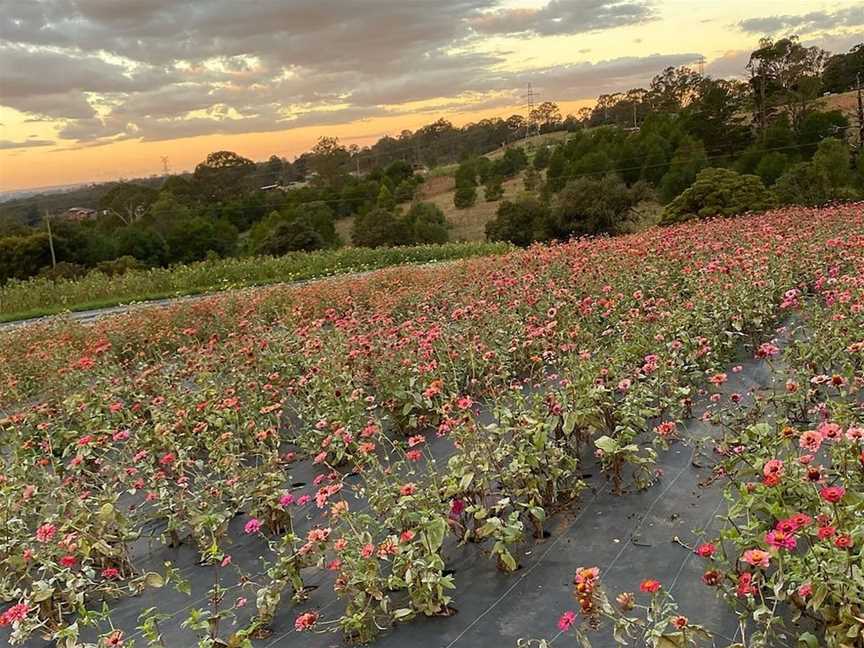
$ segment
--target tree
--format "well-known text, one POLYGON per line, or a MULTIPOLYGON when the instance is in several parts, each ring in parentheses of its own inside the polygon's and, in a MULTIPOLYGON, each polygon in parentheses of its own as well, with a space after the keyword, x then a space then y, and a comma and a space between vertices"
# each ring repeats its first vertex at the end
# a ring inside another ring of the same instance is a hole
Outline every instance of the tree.
POLYGON ((755 172, 762 179, 766 186, 774 185, 783 174, 789 165, 789 157, 785 154, 779 151, 775 151, 766 154, 762 157, 757 166, 755 172))
POLYGON ((540 104, 531 111, 528 118, 533 122, 539 125, 541 132, 556 130, 560 127, 562 116, 559 107, 553 102, 546 101, 540 104))
POLYGON ((786 205, 816 206, 830 201, 835 196, 826 171, 812 162, 803 162, 795 165, 788 169, 778 180, 773 189, 779 203, 786 205))
POLYGON ((258 248, 258 253, 276 256, 280 256, 292 251, 310 251, 324 248, 327 244, 308 218, 301 217, 290 221, 278 223, 268 234, 258 248))
POLYGON ((669 169, 663 177, 660 184, 660 194, 664 202, 668 202, 672 200, 694 182, 698 173, 707 166, 708 162, 704 146, 701 142, 690 137, 685 137, 676 150, 670 162, 669 169))
POLYGON ((623 222, 639 199, 617 175, 609 174, 603 177, 584 177, 570 181, 559 194, 554 214, 555 223, 558 234, 564 237, 614 232, 619 223, 623 222))
POLYGON ((864 43, 858 43, 848 53, 832 55, 826 62, 822 78, 824 90, 833 93, 845 92, 855 87, 857 74, 864 70, 864 43))
POLYGON ((309 165, 313 172, 317 174, 316 182, 323 185, 338 186, 343 182, 348 170, 351 154, 344 146, 340 144, 338 138, 322 136, 311 150, 309 165))
POLYGON ((494 202, 500 200, 504 194, 504 190, 502 184, 502 178, 499 176, 492 176, 487 181, 484 187, 484 197, 486 202, 494 202))
POLYGON ((352 226, 351 235, 352 241, 355 246, 370 247, 392 246, 409 244, 411 240, 407 225, 404 220, 399 218, 391 212, 380 208, 376 208, 356 217, 352 226))
POLYGON ((455 180, 456 188, 454 196, 454 206, 459 209, 465 209, 473 206, 476 201, 476 162, 472 160, 466 160, 461 163, 457 169, 455 176, 455 180))
POLYGON ((410 242, 414 244, 439 244, 447 242, 449 237, 448 230, 449 226, 441 209, 433 203, 419 202, 411 206, 404 219, 409 232, 410 242))
POLYGON ((51 263, 48 236, 46 232, 38 232, 27 236, 12 236, 0 238, 0 283, 4 283, 12 278, 22 279, 36 274, 39 269, 51 263))
POLYGON ((729 169, 719 168, 708 168, 699 173, 694 183, 673 201, 664 212, 663 223, 672 223, 699 217, 721 216, 729 216, 752 211, 757 212, 771 208, 774 204, 773 195, 766 189, 759 176, 749 175, 741 175, 729 169))
POLYGON ((227 221, 220 219, 215 221, 201 216, 175 220, 171 223, 164 235, 172 262, 188 263, 205 259, 209 253, 214 253, 220 256, 227 256, 234 251, 238 235, 237 229, 227 221))
POLYGON ((793 128, 797 131, 803 120, 812 109, 821 92, 821 76, 828 53, 817 47, 806 47, 800 44, 797 35, 775 41, 769 38, 760 39, 759 48, 751 54, 747 67, 749 71, 756 121, 762 131, 767 127, 771 115, 778 105, 784 105, 791 115, 793 128))
POLYGON ((849 120, 843 112, 838 110, 823 112, 812 112, 804 119, 799 129, 798 142, 802 145, 801 151, 804 156, 811 157, 816 151, 817 147, 822 140, 831 137, 842 137, 849 125, 849 120))
POLYGON ((122 223, 127 225, 138 221, 144 216, 149 208, 156 200, 159 194, 157 190, 151 187, 130 183, 120 183, 114 187, 99 200, 99 209, 107 211, 118 218, 122 223))
POLYGON ((207 199, 221 199, 241 193, 249 189, 252 185, 245 182, 257 170, 254 162, 231 151, 218 151, 208 155, 205 161, 196 166, 193 176, 195 183, 199 186, 201 194, 207 199))
POLYGON ((394 210, 396 206, 396 202, 392 194, 386 184, 382 183, 378 194, 376 203, 378 208, 388 211, 394 210))
POLYGON ((508 117, 505 121, 506 127, 512 134, 517 136, 525 132, 526 126, 526 119, 521 115, 515 114, 508 117))
POLYGON ((282 183, 285 164, 285 161, 273 154, 263 166, 263 170, 265 173, 262 180, 266 180, 268 184, 280 184, 282 183))
POLYGON ((833 190, 848 187, 853 184, 853 177, 850 152, 846 144, 835 138, 827 138, 820 143, 813 158, 813 164, 824 171, 833 190))
POLYGON ((652 79, 646 98, 655 112, 677 112, 691 103, 698 94, 698 90, 702 80, 702 76, 688 67, 683 66, 679 67, 668 67, 652 79))
POLYGON ((526 196, 513 201, 503 201, 498 207, 495 218, 487 223, 485 229, 487 239, 491 241, 507 241, 525 247, 535 242, 549 239, 552 235, 551 216, 548 207, 534 196, 526 196))

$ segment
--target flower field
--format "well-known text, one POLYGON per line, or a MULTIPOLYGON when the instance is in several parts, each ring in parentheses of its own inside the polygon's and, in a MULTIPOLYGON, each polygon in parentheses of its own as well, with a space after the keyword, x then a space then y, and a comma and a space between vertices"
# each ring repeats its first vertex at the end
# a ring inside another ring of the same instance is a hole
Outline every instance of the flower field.
POLYGON ((100 308, 133 301, 141 301, 220 291, 243 287, 313 279, 335 275, 361 272, 400 264, 425 263, 505 253, 511 246, 498 243, 452 243, 440 245, 423 245, 389 248, 350 248, 309 252, 294 252, 277 256, 209 260, 163 268, 130 270, 121 275, 113 276, 94 271, 79 279, 53 279, 37 277, 25 280, 12 280, 0 288, 0 323, 62 312, 68 310, 76 311, 100 308))
MULTIPOLYGON (((682 549, 704 562, 704 585, 732 604, 747 630, 727 645, 862 646, 864 582, 860 567, 864 529, 864 415, 860 408, 864 339, 864 205, 785 210, 750 217, 685 224, 624 237, 575 241, 434 267, 398 268, 296 287, 280 286, 128 314, 84 325, 61 321, 10 331, 0 337, 0 430, 4 468, 0 483, 0 632, 14 645, 49 639, 60 645, 271 646, 336 631, 353 643, 373 642, 408 624, 445 623, 464 605, 456 563, 466 555, 489 561, 491 579, 516 578, 526 552, 555 540, 559 519, 582 506, 592 488, 585 473, 597 470, 620 502, 663 487, 662 457, 690 443, 685 427, 696 417, 720 432, 711 442, 712 479, 728 496, 715 537, 682 549), (743 352, 780 388, 727 393, 743 352), (133 597, 142 601, 132 628, 116 622, 111 612, 133 597), (164 629, 179 609, 185 640, 167 642, 164 629), (292 634, 279 643, 273 631, 287 620, 292 634), (194 597, 195 579, 207 590, 194 597), (316 604, 325 588, 329 603, 316 604)), ((553 610, 548 625, 557 645, 588 645, 598 626, 656 647, 711 643, 711 628, 681 614, 648 558, 629 592, 606 595, 604 569, 571 565, 574 610, 553 610)), ((521 645, 548 645, 552 641, 522 639, 521 645)))

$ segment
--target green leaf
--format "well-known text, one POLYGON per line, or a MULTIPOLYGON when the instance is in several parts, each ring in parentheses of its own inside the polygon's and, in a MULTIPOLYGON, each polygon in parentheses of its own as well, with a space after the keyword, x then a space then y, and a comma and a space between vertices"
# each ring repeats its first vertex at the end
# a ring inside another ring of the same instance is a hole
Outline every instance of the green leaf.
POLYGON ((414 615, 414 611, 409 608, 401 608, 394 611, 393 614, 395 620, 398 621, 406 620, 412 618, 414 615))
POLYGON ((155 572, 148 572, 144 577, 143 582, 145 586, 153 588, 160 588, 164 586, 164 578, 159 574, 155 572))
POLYGON ((595 446, 605 452, 610 454, 614 454, 619 448, 618 444, 615 440, 608 436, 604 435, 595 440, 595 446))
POLYGON ((798 638, 799 643, 804 643, 810 648, 819 648, 819 643, 818 638, 813 634, 809 632, 805 632, 800 634, 798 638))

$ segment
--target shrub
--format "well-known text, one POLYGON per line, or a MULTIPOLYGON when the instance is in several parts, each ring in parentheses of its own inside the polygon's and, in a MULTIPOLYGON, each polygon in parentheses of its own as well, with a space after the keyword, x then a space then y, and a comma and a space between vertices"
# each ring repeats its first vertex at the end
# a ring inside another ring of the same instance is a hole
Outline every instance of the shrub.
POLYGON ((293 251, 310 251, 325 248, 325 242, 321 235, 317 232, 307 218, 302 217, 291 221, 278 223, 262 243, 259 248, 259 253, 277 256, 293 251))
POLYGON ((405 219, 413 244, 430 243, 444 243, 448 241, 448 224, 442 211, 436 204, 420 202, 413 205, 406 215, 405 219))
POLYGON ((754 211, 765 211, 774 205, 774 199, 759 177, 754 175, 742 175, 729 169, 719 168, 709 168, 700 172, 694 183, 666 207, 662 222, 667 223, 678 222, 695 218, 721 215, 728 216, 754 211))
POLYGON ((813 158, 813 163, 824 171, 832 188, 836 190, 851 185, 853 180, 850 151, 846 144, 835 138, 828 138, 821 141, 813 158))
POLYGON ((471 207, 475 204, 477 196, 476 188, 472 185, 467 185, 465 186, 457 187, 454 196, 454 206, 459 209, 466 209, 471 207))
POLYGON ((355 246, 365 247, 394 246, 407 244, 410 240, 410 234, 404 220, 399 218, 391 212, 380 208, 376 208, 364 214, 358 215, 355 219, 352 227, 351 236, 352 241, 355 246))
POLYGON ((757 165, 755 172, 763 181, 767 186, 774 185, 786 170, 789 164, 789 158, 783 153, 775 151, 764 155, 757 165))
POLYGON ((557 231, 561 236, 586 235, 613 232, 626 217, 638 201, 637 197, 617 175, 610 174, 600 178, 590 177, 579 178, 568 183, 559 195, 554 216, 557 231))
POLYGON ((527 246, 534 242, 548 239, 552 237, 551 216, 549 208, 535 197, 523 197, 514 201, 504 201, 498 208, 495 219, 487 223, 485 229, 487 239, 491 241, 508 241, 521 246, 527 246))
POLYGON ((504 194, 504 190, 502 184, 502 180, 500 176, 492 176, 487 182, 484 189, 484 197, 487 202, 492 202, 500 200, 504 194))
POLYGON ((786 205, 801 205, 810 206, 823 204, 831 200, 834 194, 828 175, 821 167, 812 162, 805 162, 793 166, 780 177, 773 189, 779 203, 786 205))

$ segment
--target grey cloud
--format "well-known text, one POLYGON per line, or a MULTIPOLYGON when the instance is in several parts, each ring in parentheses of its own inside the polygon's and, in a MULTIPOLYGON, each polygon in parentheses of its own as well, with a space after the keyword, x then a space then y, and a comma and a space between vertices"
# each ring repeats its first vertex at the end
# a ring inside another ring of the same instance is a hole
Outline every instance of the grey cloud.
POLYGON ((400 103, 427 101, 429 111, 460 109, 459 98, 471 97, 472 105, 497 106, 513 99, 530 75, 548 99, 584 98, 644 81, 662 67, 692 60, 693 55, 633 58, 536 70, 522 74, 503 71, 504 53, 480 54, 471 48, 486 34, 547 35, 585 32, 642 22, 653 18, 652 0, 551 0, 539 10, 503 10, 501 0, 214 0, 191 2, 169 0, 0 0, 0 67, 0 103, 36 116, 61 120, 60 136, 85 145, 134 138, 157 140, 207 134, 273 131, 309 126, 321 126, 398 112, 400 103))
POLYGON ((653 3, 646 0, 551 0, 541 9, 501 9, 486 13, 471 20, 472 27, 479 32, 489 34, 554 35, 580 33, 601 30, 645 22, 654 18, 653 3))
POLYGON ((20 141, 0 140, 0 150, 22 149, 40 147, 51 146, 55 144, 55 142, 50 140, 34 139, 27 139, 29 140, 20 141))
POLYGON ((787 30, 806 32, 847 27, 856 27, 864 25, 864 5, 831 12, 819 11, 798 15, 778 15, 752 18, 743 20, 738 23, 738 27, 743 31, 754 34, 773 34, 787 30))
POLYGON ((640 84, 646 84, 649 79, 666 67, 685 65, 693 62, 699 58, 699 53, 684 53, 680 54, 655 54, 644 57, 623 57, 591 63, 583 63, 552 67, 544 70, 516 75, 526 82, 531 81, 535 88, 538 88, 543 98, 564 99, 576 99, 593 98, 600 94, 625 90, 640 84))

